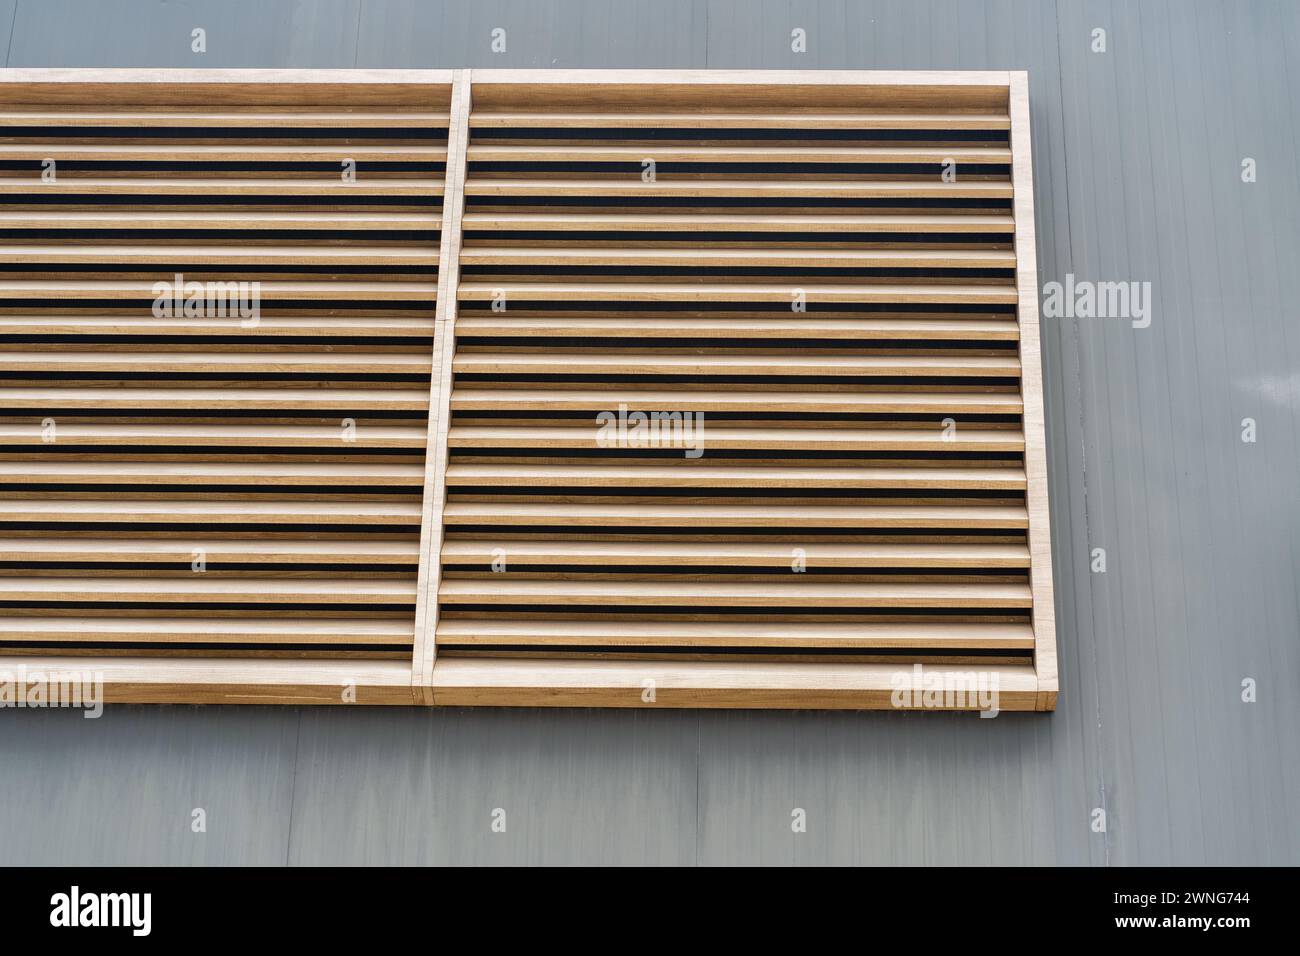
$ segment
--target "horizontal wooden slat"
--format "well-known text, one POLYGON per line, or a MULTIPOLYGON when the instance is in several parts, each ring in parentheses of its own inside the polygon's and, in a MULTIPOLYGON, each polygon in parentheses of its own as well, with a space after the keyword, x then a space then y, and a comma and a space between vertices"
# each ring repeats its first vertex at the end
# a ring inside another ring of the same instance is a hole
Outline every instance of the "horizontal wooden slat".
POLYGON ((74 658, 43 656, 23 656, 20 661, 29 673, 91 673, 103 679, 103 700, 107 703, 149 703, 244 704, 352 705, 357 704, 409 706, 418 702, 412 694, 411 664, 403 660, 318 660, 314 661, 208 657, 198 660, 141 655, 134 657, 79 656, 74 658))
POLYGON ((62 618, 12 617, 0 621, 0 642, 52 644, 92 642, 101 645, 132 643, 238 645, 410 645, 413 639, 412 624, 401 620, 238 618, 192 618, 66 617, 62 618))
POLYGON ((121 525, 184 524, 197 526, 190 530, 213 530, 232 525, 259 525, 271 531, 279 527, 308 526, 383 527, 408 528, 419 520, 419 505, 400 502, 321 502, 195 501, 61 500, 41 503, 0 499, 0 523, 56 525, 75 530, 89 524, 121 525))
POLYGON ((942 529, 964 528, 1023 529, 1028 521, 1024 508, 1004 507, 875 506, 871 507, 835 506, 646 505, 530 504, 449 502, 444 510, 447 525, 592 527, 619 526, 716 528, 759 527, 794 528, 919 528, 942 529))
MULTIPOLYGON (((938 427, 931 429, 853 429, 745 428, 718 427, 711 425, 704 429, 694 426, 685 433, 692 446, 710 452, 735 449, 757 450, 860 451, 1023 451, 1023 436, 1015 432, 962 427, 947 435, 938 427)), ((449 432, 449 444, 452 449, 499 448, 596 449, 606 446, 606 437, 597 427, 454 427, 449 432)), ((652 442, 647 437, 645 447, 674 447, 669 441, 652 442)), ((658 427, 672 436, 682 434, 680 427, 673 433, 669 422, 658 427)), ((628 438, 627 447, 637 447, 635 438, 628 438)))
POLYGON ((650 249, 639 247, 522 248, 504 247, 467 247, 461 254, 461 266, 655 266, 681 268, 694 267, 759 267, 772 266, 809 268, 1007 269, 1015 266, 1015 253, 1005 252, 874 250, 870 251, 779 249, 650 249))
MULTIPOLYGON (((855 234, 877 232, 900 233, 1012 233, 1015 222, 1008 216, 966 215, 814 215, 802 210, 793 209, 787 212, 755 214, 742 212, 696 211, 669 213, 613 213, 585 210, 581 213, 551 212, 547 213, 470 211, 462 218, 465 231, 553 232, 560 234, 576 232, 701 232, 855 234)), ((467 244, 466 252, 475 248, 467 244)))
MULTIPOLYGON (((685 180, 659 179, 655 182, 608 180, 494 179, 480 178, 467 181, 465 188, 467 197, 576 197, 589 199, 612 198, 676 198, 680 199, 739 198, 761 199, 765 198, 884 199, 922 198, 1006 200, 1012 196, 1010 185, 1004 182, 969 180, 943 182, 936 180, 841 181, 685 180)), ((0 194, 4 191, 4 180, 0 180, 0 194)))
MULTIPOLYGON (((818 164, 915 163, 943 164, 951 159, 960 165, 1009 164, 1010 149, 957 147, 931 148, 903 147, 788 146, 781 144, 762 146, 704 146, 688 147, 659 145, 629 147, 608 145, 590 146, 488 146, 471 144, 468 153, 469 163, 640 163, 647 157, 659 163, 757 163, 780 164, 814 163, 818 164)), ((0 146, 0 159, 5 155, 0 146)))
MULTIPOLYGON (((897 709, 898 696, 922 695, 929 680, 944 686, 965 688, 969 676, 971 691, 946 703, 940 694, 938 706, 974 710, 981 709, 977 680, 969 667, 927 667, 919 683, 908 666, 877 664, 768 663, 764 662, 723 663, 692 661, 647 662, 538 660, 472 660, 441 658, 433 673, 434 703, 441 706, 561 706, 646 707, 646 688, 653 689, 655 706, 678 707, 837 709, 897 709)), ((996 683, 1000 710, 1034 710, 1038 703, 1034 667, 1027 665, 980 666, 979 672, 987 686, 996 683)))
POLYGON ((1018 377, 1019 359, 1012 357, 821 356, 801 353, 784 356, 762 355, 685 355, 637 354, 591 355, 580 353, 520 354, 484 353, 462 353, 455 357, 455 372, 495 375, 544 374, 658 375, 836 376, 1018 377))
POLYGON ((224 128, 280 129, 296 128, 349 130, 359 127, 418 129, 446 129, 449 116, 447 112, 416 110, 315 110, 241 111, 161 109, 145 110, 124 109, 107 111, 72 109, 53 111, 32 109, 0 112, 0 127, 57 128, 100 127, 121 128, 152 127, 185 129, 224 128))
MULTIPOLYGON (((589 542, 476 541, 446 540, 441 555, 446 564, 491 564, 503 550, 510 564, 543 567, 550 565, 646 565, 657 566, 708 565, 750 567, 775 567, 790 572, 792 559, 790 546, 736 542, 717 543, 589 542)), ((996 545, 932 545, 836 544, 817 543, 803 549, 808 567, 864 568, 869 567, 970 568, 1023 568, 1029 565, 1028 551, 1022 546, 996 545)))
POLYGON ((565 410, 610 410, 626 404, 630 411, 671 410, 717 412, 871 414, 915 413, 920 414, 944 414, 951 411, 969 414, 1020 414, 1020 395, 1008 393, 866 392, 808 392, 623 390, 558 388, 554 389, 527 388, 515 389, 459 387, 451 398, 452 411, 565 410))
POLYGON ((362 411, 392 411, 428 413, 428 390, 341 388, 319 389, 267 388, 130 388, 114 386, 99 388, 0 388, 0 409, 44 410, 48 409, 142 411, 161 409, 201 412, 239 411, 252 409, 274 411, 317 411, 343 409, 362 411))
POLYGON ((433 213, 321 212, 261 212, 244 210, 234 213, 215 210, 204 212, 177 212, 153 209, 142 211, 128 210, 100 212, 82 210, 49 212, 0 213, 0 229, 19 230, 157 230, 320 231, 324 230, 425 232, 441 228, 441 216, 433 213))
POLYGON ((1006 114, 893 112, 785 112, 773 110, 737 112, 701 111, 688 113, 647 111, 603 112, 499 111, 476 110, 471 117, 471 126, 476 130, 541 128, 566 130, 601 129, 649 130, 682 129, 826 129, 843 130, 874 129, 964 130, 973 129, 1004 130, 1009 128, 1009 118, 1006 114))
MULTIPOLYGON (((58 448, 103 445, 119 446, 125 449, 152 447, 194 447, 231 445, 244 447, 313 448, 336 445, 363 448, 387 448, 422 449, 425 438, 423 429, 397 426, 375 426, 358 430, 349 438, 342 428, 318 426, 158 425, 73 424, 64 426, 57 431, 58 448)), ((26 428, 0 425, 0 440, 14 449, 51 444, 38 425, 26 428)))
POLYGON ((269 352, 261 354, 241 352, 115 352, 106 349, 100 352, 60 351, 0 352, 0 369, 9 374, 99 372, 133 373, 164 372, 175 375, 206 373, 237 373, 247 377, 284 373, 396 375, 429 375, 431 358, 424 354, 331 352, 325 351, 305 353, 269 352))
POLYGON ((444 580, 440 587, 440 599, 449 604, 522 603, 540 606, 568 605, 683 607, 799 607, 832 608, 862 607, 877 608, 993 608, 1030 607, 1030 591, 1026 585, 894 584, 883 585, 798 583, 770 584, 672 582, 598 582, 576 583, 550 581, 444 580))
POLYGON ((807 490, 884 488, 993 490, 1018 491, 1025 487, 1025 474, 1019 469, 975 468, 808 467, 798 466, 735 466, 697 465, 685 469, 676 465, 627 465, 613 464, 581 465, 467 464, 454 462, 447 467, 447 483, 453 489, 469 487, 508 488, 603 488, 712 489, 721 494, 733 489, 800 489, 807 490))
MULTIPOLYGON (((230 341, 232 336, 245 338, 244 350, 268 349, 267 339, 321 339, 320 346, 411 351, 422 355, 427 352, 434 329, 433 317, 417 314, 368 317, 317 317, 271 316, 259 318, 255 326, 241 326, 237 318, 154 318, 150 316, 0 315, 0 335, 28 337, 23 348, 45 352, 91 347, 103 348, 103 336, 138 338, 147 344, 154 336, 183 337, 195 340, 187 348, 240 350, 240 343, 230 341), (87 345, 68 340, 70 336, 86 336, 87 345), (224 342, 205 341, 216 336, 224 337, 224 342), (43 341, 42 336, 58 337, 43 341), (366 340, 353 342, 338 340, 366 340)), ((278 342, 276 348, 287 348, 278 342)))
MULTIPOLYGON (((779 302, 788 306, 793 300, 792 286, 758 282, 678 284, 666 283, 643 284, 552 282, 514 282, 496 285, 470 281, 460 283, 459 296, 463 301, 474 303, 500 299, 504 287, 506 302, 571 301, 623 302, 630 301, 669 302, 779 302)), ((1014 287, 992 285, 806 285, 798 286, 810 303, 915 303, 1005 305, 1017 302, 1014 287)), ((4 296, 7 284, 0 284, 0 297, 4 296)))
POLYGON ((215 485, 247 487, 251 491, 302 487, 344 490, 356 486, 370 487, 417 488, 423 484, 423 465, 360 465, 341 463, 315 464, 236 462, 137 463, 120 462, 43 461, 39 463, 0 461, 0 493, 10 484, 39 485, 75 484, 80 485, 215 485))
POLYGON ((1026 625, 988 624, 849 624, 830 622, 813 624, 748 622, 620 621, 615 623, 583 621, 513 621, 446 619, 438 627, 439 642, 448 647, 554 645, 605 647, 682 646, 789 648, 922 648, 932 649, 981 648, 1024 649, 1032 647, 1032 630, 1026 625))
MULTIPOLYGON (((443 163, 446 159, 446 147, 428 146, 370 146, 358 144, 273 146, 265 145, 214 146, 208 145, 175 145, 65 144, 13 145, 0 143, 0 163, 25 161, 39 163, 50 157, 57 162, 139 162, 191 163, 212 162, 239 163, 269 162, 290 163, 327 163, 336 166, 346 160, 362 163, 443 163)), ((968 162, 991 161, 972 158, 968 162)))
POLYGON ((82 245, 70 246, 24 245, 0 245, 0 259, 14 264, 56 264, 103 265, 166 266, 170 264, 239 266, 278 265, 325 265, 338 267, 356 265, 437 269, 437 251, 423 248, 344 246, 189 246, 172 244, 167 246, 82 245))
POLYGON ((0 576, 0 601, 19 603, 58 601, 112 603, 186 604, 196 602, 282 604, 397 605, 414 603, 414 581, 338 579, 291 580, 255 579, 230 580, 195 574, 187 578, 143 580, 124 578, 107 579, 90 577, 44 578, 17 578, 0 576))
POLYGON ((62 176, 52 183, 26 177, 0 177, 0 196, 17 196, 31 194, 58 198, 83 195, 95 196, 174 197, 182 200, 187 197, 220 197, 238 201, 240 197, 262 196, 337 199, 345 195, 355 197, 441 197, 444 183, 439 179, 387 179, 359 177, 356 182, 348 183, 339 178, 310 179, 306 178, 281 179, 186 177, 165 178, 82 177, 62 176))
MULTIPOLYGON (((295 282, 261 281, 259 295, 262 304, 272 299, 325 301, 348 299, 388 301, 434 302, 437 286, 426 282, 364 282, 360 281, 334 282, 295 282)), ((154 288, 155 283, 138 281, 56 281, 9 280, 0 283, 0 305, 6 300, 20 300, 38 297, 56 297, 61 300, 91 299, 96 300, 139 300, 151 304, 160 294, 168 297, 181 294, 166 290, 161 293, 154 288)), ((165 276, 162 280, 171 283, 171 276, 165 276)), ((234 292, 226 292, 227 297, 234 298, 234 292)), ((252 291, 242 293, 246 299, 252 291)))
POLYGON ((489 316, 469 315, 458 318, 457 329, 461 337, 538 337, 661 338, 673 341, 682 338, 743 339, 776 339, 806 343, 820 339, 863 340, 889 339, 982 340, 1013 341, 1019 336, 1015 319, 960 318, 956 319, 910 318, 827 318, 814 314, 801 317, 796 325, 785 317, 627 317, 619 315, 602 318, 544 318, 496 313, 489 316))
POLYGON ((229 540, 145 539, 80 537, 76 538, 0 538, 0 562, 102 562, 154 564, 181 561, 188 565, 197 549, 203 552, 205 562, 212 567, 228 564, 273 565, 324 564, 349 562, 410 567, 419 555, 414 541, 229 540))

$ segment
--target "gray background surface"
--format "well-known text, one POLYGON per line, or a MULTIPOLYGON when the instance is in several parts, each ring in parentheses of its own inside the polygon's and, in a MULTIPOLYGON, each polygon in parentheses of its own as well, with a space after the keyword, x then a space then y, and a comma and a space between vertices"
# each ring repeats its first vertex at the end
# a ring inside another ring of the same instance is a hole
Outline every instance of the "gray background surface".
POLYGON ((1061 682, 1059 712, 981 720, 963 716, 876 714, 117 707, 95 722, 72 712, 0 711, 0 863, 901 863, 1300 864, 1300 494, 1300 160, 1300 4, 1286 0, 1219 2, 939 2, 605 0, 436 3, 425 0, 0 0, 0 42, 9 66, 854 68, 859 69, 1029 69, 1033 119, 1040 278, 1152 281, 1155 319, 1144 331, 1117 320, 1043 320, 1061 682), (189 53, 192 27, 208 29, 208 53, 189 53), (508 52, 490 54, 489 32, 506 27, 508 52), (808 30, 808 53, 790 53, 792 28, 808 30), (208 833, 190 833, 191 808, 207 810, 208 833), (1092 547, 1107 549, 1107 573, 1089 572, 1092 547), (1108 53, 1090 52, 1092 28, 1106 28, 1108 53), (1242 184, 1239 164, 1256 158, 1259 182, 1242 184), (807 833, 790 832, 793 807, 808 811, 807 833), (1241 419, 1258 421, 1258 442, 1241 442, 1241 419), (1244 677, 1258 681, 1258 702, 1241 702, 1244 677), (490 832, 491 812, 506 809, 507 833, 490 832), (1095 807, 1107 811, 1106 833, 1089 829, 1095 807))

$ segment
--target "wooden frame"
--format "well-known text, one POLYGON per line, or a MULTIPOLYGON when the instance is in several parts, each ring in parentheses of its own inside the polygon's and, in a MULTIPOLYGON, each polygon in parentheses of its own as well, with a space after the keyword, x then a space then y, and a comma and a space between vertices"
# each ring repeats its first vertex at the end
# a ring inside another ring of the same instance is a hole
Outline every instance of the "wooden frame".
MULTIPOLYGON (((291 106, 340 110, 424 109, 427 89, 450 88, 423 473, 411 659, 407 660, 242 659, 237 657, 9 656, 0 660, 34 670, 75 668, 103 673, 108 701, 553 706, 771 707, 873 709, 917 706, 931 680, 962 676, 975 665, 958 657, 926 665, 927 675, 884 661, 754 660, 476 656, 439 655, 440 597, 484 590, 443 578, 444 553, 466 554, 464 545, 445 537, 451 446, 473 440, 463 429, 453 437, 455 365, 478 360, 456 350, 459 303, 476 305, 491 296, 491 269, 566 268, 725 268, 738 257, 761 263, 763 254, 661 250, 614 258, 609 250, 539 256, 463 245, 471 165, 622 156, 615 147, 564 151, 471 146, 471 133, 561 111, 574 129, 598 123, 653 126, 669 114, 679 127, 746 128, 759 116, 780 129, 884 127, 904 129, 1008 129, 1009 163, 998 150, 955 148, 871 147, 861 150, 861 162, 907 165, 961 149, 966 162, 1009 166, 1005 184, 983 175, 916 194, 1011 202, 1010 251, 986 254, 822 252, 817 258, 780 251, 769 256, 775 266, 834 269, 837 254, 869 268, 994 269, 1015 262, 1010 285, 935 286, 929 289, 831 283, 810 289, 827 303, 995 303, 1015 308, 1015 323, 990 322, 984 340, 1015 337, 1021 411, 1020 438, 1011 443, 995 432, 961 435, 973 454, 1023 453, 1023 487, 1028 555, 1029 630, 1004 647, 1032 647, 1032 655, 981 667, 998 678, 1000 710, 1054 710, 1057 686, 1027 77, 1023 72, 914 72, 406 70, 21 70, 0 73, 0 111, 44 111, 95 104, 111 111, 140 104, 177 114, 198 106, 275 111, 291 106), (462 265, 478 273, 462 281, 462 265)), ((643 295, 644 302, 782 302, 787 289, 696 283, 597 284, 580 278, 566 286, 599 303, 643 295)), ((840 196, 886 204, 909 185, 884 177, 827 188, 814 176, 788 182, 756 180, 749 192, 840 196)), ((744 149, 710 146, 664 152, 678 161, 744 162, 744 149)), ((706 177, 666 182, 664 195, 704 196, 723 187, 706 177)), ((618 181, 590 177, 547 187, 580 196, 593 189, 619 195, 618 181)), ((749 336, 779 335, 774 321, 723 319, 718 327, 749 336)), ((755 224, 720 216, 713 228, 826 228, 812 216, 796 227, 788 219, 755 224)), ((900 432, 884 431, 853 447, 903 456, 900 432)), ((926 226, 919 215, 906 228, 964 230, 1001 228, 977 217, 926 226)), ((633 211, 612 228, 672 229, 671 217, 639 217, 633 211)), ((574 336, 596 326, 607 337, 631 333, 591 316, 569 320, 574 336)), ((831 162, 843 152, 787 150, 773 155, 794 162, 831 162)), ((867 405, 897 415, 926 404, 902 391, 894 408, 874 397, 867 405)), ((996 416, 1002 400, 996 391, 980 403, 968 395, 961 407, 996 416)), ((738 432, 735 447, 775 448, 776 432, 765 438, 738 432)), ((463 327, 477 337, 499 331, 474 311, 463 327)), ((848 335, 838 313, 827 312, 819 335, 848 335)), ((877 336, 917 334, 885 321, 868 324, 877 336)), ((670 334, 671 323, 638 320, 642 334, 670 334)), ((330 298, 333 287, 300 286, 296 296, 330 298)), ((952 633, 927 637, 936 648, 965 646, 952 633)), ((540 283, 530 297, 544 301, 566 285, 540 283)), ((727 560, 768 561, 754 549, 727 552, 727 560)), ((472 227, 491 230, 501 224, 480 211, 472 227)), ((888 363, 872 358, 862 367, 882 375, 888 363)), ((726 627, 698 627, 720 642, 726 627)), ((803 401, 825 403, 838 393, 825 392, 803 401)), ((829 433, 804 432, 802 446, 829 433)), ((852 399, 843 398, 837 414, 850 414, 852 399)), ((977 487, 994 489, 989 470, 977 487)), ((481 177, 475 189, 499 189, 481 177)), ((979 709, 973 702, 936 706, 979 709)))

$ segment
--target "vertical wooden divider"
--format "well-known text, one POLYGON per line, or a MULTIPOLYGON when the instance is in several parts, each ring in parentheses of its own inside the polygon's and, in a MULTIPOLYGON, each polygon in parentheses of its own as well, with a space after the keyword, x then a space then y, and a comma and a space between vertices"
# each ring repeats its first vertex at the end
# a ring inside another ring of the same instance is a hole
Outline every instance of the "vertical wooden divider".
POLYGON ((464 189, 471 103, 471 70, 453 71, 446 169, 444 178, 435 333, 433 349, 422 515, 412 670, 412 688, 415 704, 433 705, 432 679, 435 656, 443 529, 443 512, 446 496, 446 474, 455 329, 464 189))
POLYGON ((1028 74, 1023 71, 1012 71, 1009 76, 1009 99, 1018 302, 1017 310, 1020 333, 1019 349, 1022 372, 1024 455, 1031 563, 1030 578, 1033 601, 1032 619, 1035 645, 1034 664, 1038 687, 1036 710, 1054 710, 1058 688, 1045 431, 1044 392, 1041 364, 1028 74))

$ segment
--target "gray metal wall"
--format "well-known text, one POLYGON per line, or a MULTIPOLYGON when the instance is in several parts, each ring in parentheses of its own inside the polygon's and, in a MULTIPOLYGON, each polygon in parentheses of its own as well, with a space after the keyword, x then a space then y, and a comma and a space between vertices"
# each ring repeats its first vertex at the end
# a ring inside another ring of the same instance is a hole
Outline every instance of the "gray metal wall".
POLYGON ((1043 320, 1061 668, 1060 711, 987 720, 941 715, 121 707, 92 722, 73 712, 0 711, 0 863, 1059 863, 1082 864, 1300 863, 1300 565, 1300 305, 1300 5, 1289 1, 905 2, 686 0, 431 3, 426 0, 171 0, 0 0, 0 45, 10 66, 445 67, 461 66, 962 69, 1030 70, 1041 278, 1151 281, 1155 316, 1146 330, 1118 320, 1043 320), (208 29, 208 53, 189 53, 192 27, 208 29), (507 28, 507 53, 489 53, 489 32, 507 28), (808 53, 790 53, 792 28, 808 30, 808 53), (1090 572, 1089 550, 1106 548, 1107 572, 1090 572), (190 832, 193 807, 207 810, 207 834, 190 832), (807 810, 807 833, 791 833, 792 808, 807 810), (1242 158, 1257 160, 1258 182, 1241 182, 1242 158), (1107 30, 1107 53, 1091 52, 1093 28, 1107 30), (1241 441, 1242 418, 1257 420, 1258 441, 1241 441), (491 833, 491 812, 506 809, 507 832, 491 833), (1242 702, 1242 679, 1257 681, 1258 701, 1242 702), (1107 811, 1106 833, 1089 828, 1095 807, 1107 811))

